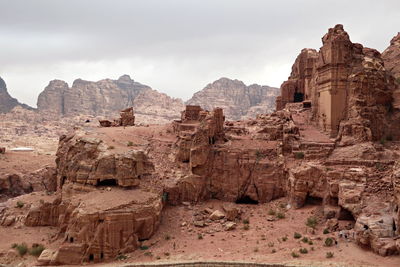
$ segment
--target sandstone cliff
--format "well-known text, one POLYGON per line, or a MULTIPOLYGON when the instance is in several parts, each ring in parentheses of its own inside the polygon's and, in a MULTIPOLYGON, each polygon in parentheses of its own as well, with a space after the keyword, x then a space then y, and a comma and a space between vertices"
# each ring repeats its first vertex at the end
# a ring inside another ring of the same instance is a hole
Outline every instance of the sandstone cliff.
POLYGON ((391 40, 390 45, 382 54, 382 57, 384 61, 385 67, 388 71, 390 71, 398 80, 400 84, 400 32, 391 40))
POLYGON ((152 89, 133 80, 127 75, 123 75, 117 80, 106 79, 96 82, 86 81, 79 79, 75 80, 70 88, 65 81, 55 80, 51 81, 49 84, 39 96, 37 104, 39 111, 47 112, 49 111, 59 115, 65 116, 82 114, 86 115, 105 116, 115 113, 130 106, 133 106, 136 114, 151 116, 168 120, 174 119, 179 117, 179 113, 183 106, 183 102, 179 99, 175 99, 152 89))
POLYGON ((14 107, 19 106, 23 107, 24 108, 31 109, 30 107, 24 104, 19 103, 18 100, 10 96, 7 90, 7 87, 5 82, 0 76, 0 113, 6 113, 12 110, 14 107))
POLYGON ((186 104, 191 105, 198 105, 207 110, 211 110, 217 107, 223 108, 227 119, 234 120, 238 120, 244 118, 253 117, 257 114, 262 113, 269 113, 273 111, 275 98, 278 94, 278 88, 266 86, 262 86, 255 84, 247 86, 241 81, 237 80, 233 80, 226 78, 222 78, 209 84, 202 90, 194 94, 192 98, 187 101, 186 104))

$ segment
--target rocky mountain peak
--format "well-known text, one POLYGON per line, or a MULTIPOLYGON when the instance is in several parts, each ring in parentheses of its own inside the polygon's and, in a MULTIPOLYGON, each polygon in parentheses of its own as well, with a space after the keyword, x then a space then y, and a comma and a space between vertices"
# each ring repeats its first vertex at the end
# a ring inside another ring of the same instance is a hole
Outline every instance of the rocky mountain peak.
POLYGON ((203 109, 212 110, 217 107, 223 108, 227 119, 236 120, 249 117, 253 117, 258 113, 269 113, 273 111, 274 107, 275 96, 278 94, 278 89, 276 88, 254 84, 248 86, 241 81, 236 79, 234 80, 224 77, 223 77, 209 84, 202 90, 194 94, 192 98, 187 101, 186 104, 191 105, 200 105, 203 109))
POLYGON ((27 109, 33 109, 27 105, 19 103, 18 100, 10 96, 10 94, 8 93, 6 84, 4 80, 0 77, 0 113, 6 113, 13 109, 14 107, 19 106, 20 106, 27 109))

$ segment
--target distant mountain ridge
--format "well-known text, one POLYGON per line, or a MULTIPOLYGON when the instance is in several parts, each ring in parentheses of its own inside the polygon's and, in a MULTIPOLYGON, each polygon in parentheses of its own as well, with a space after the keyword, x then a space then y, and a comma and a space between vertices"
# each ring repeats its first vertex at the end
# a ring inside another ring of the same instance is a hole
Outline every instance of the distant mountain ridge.
POLYGON ((194 94, 192 98, 185 102, 189 105, 200 105, 203 109, 211 110, 216 107, 220 107, 224 109, 224 113, 228 120, 238 120, 256 116, 257 114, 264 113, 270 113, 274 111, 275 107, 275 99, 279 92, 279 88, 254 84, 247 86, 242 81, 229 79, 230 78, 221 78, 209 84, 203 89, 194 94))
POLYGON ((152 89, 148 86, 137 82, 131 79, 129 75, 122 75, 118 80, 105 79, 95 82, 78 79, 74 81, 70 88, 65 81, 55 80, 51 81, 47 87, 39 94, 37 105, 39 111, 50 111, 62 116, 77 115, 82 114, 98 116, 108 116, 130 106, 133 106, 136 114, 141 114, 162 117, 168 120, 179 118, 180 112, 185 107, 181 99, 172 98, 165 94, 152 89))

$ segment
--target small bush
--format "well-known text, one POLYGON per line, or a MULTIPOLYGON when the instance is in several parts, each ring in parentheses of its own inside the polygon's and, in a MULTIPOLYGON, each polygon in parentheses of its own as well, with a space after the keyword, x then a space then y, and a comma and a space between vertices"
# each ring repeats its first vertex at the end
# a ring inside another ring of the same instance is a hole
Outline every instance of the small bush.
POLYGON ((199 241, 200 240, 203 239, 203 235, 199 233, 198 236, 199 241))
POLYGON ((260 250, 256 247, 257 248, 254 248, 253 252, 255 252, 255 253, 259 251, 260 250))
POLYGON ((17 243, 13 243, 11 246, 11 248, 15 248, 19 245, 17 243))
POLYGON ((304 155, 305 157, 304 152, 295 152, 295 158, 298 159, 304 159, 304 155))
POLYGON ((26 243, 20 243, 22 244, 17 244, 15 248, 18 252, 20 256, 24 256, 28 251, 28 247, 26 243))
POLYGON ((249 230, 250 228, 251 227, 247 224, 245 224, 243 228, 245 230, 249 230))
POLYGON ((249 224, 249 222, 250 224, 249 219, 244 219, 243 222, 243 224, 249 224))
POLYGON ((280 205, 279 205, 281 209, 285 209, 286 208, 286 204, 284 203, 280 203, 280 205))
POLYGON ((274 247, 274 243, 273 242, 269 242, 268 245, 268 247, 274 247))
POLYGON ((115 147, 111 145, 111 146, 108 147, 109 150, 115 149, 115 147))
POLYGON ((131 141, 130 140, 127 144, 127 146, 133 146, 133 142, 131 141))
POLYGON ((278 219, 284 219, 285 218, 285 214, 280 212, 278 212, 276 216, 278 219))
POLYGON ((285 241, 283 242, 287 241, 288 237, 287 236, 283 236, 285 237, 282 237, 282 241, 285 241))
POLYGON ((296 239, 299 239, 303 236, 299 233, 295 232, 294 235, 295 240, 296 239))
POLYGON ((272 249, 271 253, 272 251, 272 253, 276 253, 276 249, 272 249))
POLYGON ((152 252, 148 251, 143 254, 146 256, 152 257, 153 256, 152 252))
POLYGON ((310 240, 306 237, 303 237, 302 240, 303 243, 308 243, 309 241, 310 240))
POLYGON ((128 257, 127 256, 123 254, 119 254, 118 256, 117 254, 116 260, 126 260, 128 257))
POLYGON ((170 240, 171 238, 172 237, 168 234, 167 233, 164 237, 165 240, 170 240))
POLYGON ((37 257, 40 256, 40 255, 45 248, 42 244, 33 244, 31 250, 30 248, 29 254, 37 257))
POLYGON ((170 257, 170 253, 169 252, 165 252, 164 255, 168 257, 169 255, 170 257))
POLYGON ((317 219, 314 217, 308 217, 306 222, 306 226, 311 227, 309 228, 315 229, 318 223, 317 219))
POLYGON ((326 258, 333 258, 334 254, 333 252, 327 252, 326 254, 326 258))
POLYGON ((299 256, 300 255, 295 252, 292 252, 291 255, 293 258, 298 258, 299 256))
POLYGON ((334 240, 332 238, 328 237, 327 239, 326 237, 324 244, 325 242, 325 246, 329 247, 333 246, 334 242, 334 240))
POLYGON ((308 242, 309 245, 313 245, 313 243, 310 239, 308 242))
POLYGON ((17 201, 16 206, 18 208, 20 208, 24 207, 24 202, 20 201, 17 201))
POLYGON ((142 245, 141 247, 140 245, 140 250, 147 250, 150 248, 148 246, 142 245))
POLYGON ((268 215, 275 215, 276 214, 275 210, 270 209, 268 212, 268 215))
POLYGON ((307 254, 308 252, 309 251, 305 248, 300 248, 299 252, 302 254, 307 254))
POLYGON ((323 234, 329 234, 330 233, 328 229, 326 227, 323 231, 323 234))

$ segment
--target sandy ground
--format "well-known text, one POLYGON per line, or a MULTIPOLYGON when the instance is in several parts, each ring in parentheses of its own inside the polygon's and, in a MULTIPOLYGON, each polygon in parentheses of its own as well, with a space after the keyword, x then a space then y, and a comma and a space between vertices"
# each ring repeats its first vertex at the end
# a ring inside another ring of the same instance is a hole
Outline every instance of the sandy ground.
POLYGON ((41 154, 34 152, 18 152, 8 151, 4 154, 0 154, 0 173, 18 173, 25 174, 30 173, 46 166, 47 165, 55 165, 55 157, 51 155, 41 154))
MULTIPOLYGON (((189 206, 165 207, 160 228, 152 238, 144 243, 150 249, 144 250, 140 249, 128 255, 128 259, 123 262, 176 261, 247 261, 261 263, 265 262, 276 263, 290 263, 311 264, 315 266, 328 265, 341 263, 345 266, 379 266, 396 267, 400 266, 400 256, 382 257, 362 248, 351 242, 339 239, 337 233, 323 234, 324 225, 318 225, 313 235, 311 229, 305 225, 306 220, 316 212, 318 206, 307 206, 301 209, 287 211, 279 207, 286 201, 282 199, 267 204, 253 205, 239 205, 244 212, 241 217, 242 221, 236 221, 237 229, 230 231, 225 231, 221 222, 214 222, 203 228, 197 228, 192 225, 193 215, 207 207, 214 209, 220 209, 222 202, 218 201, 210 201, 193 207, 189 206), (324 242, 327 236, 337 238, 338 246, 325 247, 324 242), (304 243, 301 239, 294 239, 294 232, 298 232, 312 241, 312 245, 304 243), (280 211, 285 214, 285 219, 280 219, 268 214, 270 210, 280 211), (249 229, 245 230, 243 219, 249 220, 249 229), (326 252, 334 252, 334 257, 330 259, 326 258, 326 252), (299 253, 299 248, 307 248, 308 254, 299 253), (291 255, 294 250, 300 257, 296 259, 291 255), (286 242, 281 238, 287 237, 286 242), (198 239, 200 234, 203 239, 198 239), (268 221, 275 218, 275 221, 268 221)), ((112 264, 109 266, 116 266, 119 264, 112 264)))

